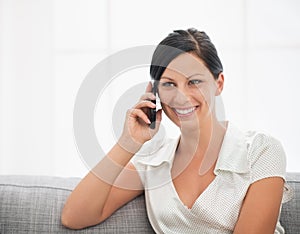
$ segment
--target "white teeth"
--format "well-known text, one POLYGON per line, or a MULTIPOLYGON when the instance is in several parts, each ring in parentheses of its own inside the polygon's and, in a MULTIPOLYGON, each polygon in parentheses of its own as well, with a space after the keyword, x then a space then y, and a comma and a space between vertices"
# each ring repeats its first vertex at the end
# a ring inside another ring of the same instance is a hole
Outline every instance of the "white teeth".
POLYGON ((191 107, 193 108, 185 109, 175 109, 175 110, 178 114, 185 115, 190 113, 194 111, 195 109, 195 107, 191 107))

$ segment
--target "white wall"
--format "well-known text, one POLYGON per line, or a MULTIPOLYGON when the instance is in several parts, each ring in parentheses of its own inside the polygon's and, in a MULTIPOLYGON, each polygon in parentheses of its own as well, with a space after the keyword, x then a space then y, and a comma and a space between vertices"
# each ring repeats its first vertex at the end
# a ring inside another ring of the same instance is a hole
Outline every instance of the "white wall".
POLYGON ((53 31, 52 18, 52 5, 50 1, 1 1, 1 95, 1 153, 0 157, 1 173, 27 173, 39 171, 46 173, 51 173, 51 168, 55 167, 55 163, 53 157, 55 150, 54 144, 55 110, 54 102, 55 98, 55 85, 53 77, 54 72, 53 67, 53 56, 52 43, 53 39, 51 35, 53 31))
MULTIPOLYGON (((296 144, 300 138, 300 112, 297 103, 297 93, 300 82, 297 70, 300 59, 300 2, 296 0, 227 0, 202 1, 198 0, 181 2, 152 0, 148 1, 130 0, 126 1, 108 0, 99 1, 95 0, 0 0, 0 174, 36 174, 66 176, 83 176, 87 169, 78 154, 73 134, 73 108, 77 91, 88 72, 101 60, 114 52, 134 46, 149 44, 156 44, 173 29, 195 27, 208 33, 218 49, 225 71, 226 84, 223 96, 227 118, 244 129, 262 129, 280 139, 286 150, 288 162, 288 171, 300 171, 299 149, 296 144)), ((146 69, 135 70, 119 76, 134 76, 136 81, 140 75, 146 81, 149 77, 146 69)), ((96 125, 98 132, 102 130, 101 125, 96 125)), ((110 91, 110 95, 117 92, 110 91)), ((100 106, 105 111, 106 107, 100 106)))

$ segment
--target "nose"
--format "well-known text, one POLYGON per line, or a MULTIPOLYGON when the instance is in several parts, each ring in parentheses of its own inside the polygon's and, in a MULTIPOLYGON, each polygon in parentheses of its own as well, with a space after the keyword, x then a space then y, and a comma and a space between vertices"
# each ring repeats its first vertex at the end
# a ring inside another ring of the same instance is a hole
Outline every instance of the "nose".
POLYGON ((190 95, 191 95, 187 87, 183 86, 184 87, 177 87, 174 93, 173 100, 173 105, 178 106, 187 106, 190 102, 191 104, 191 99, 190 95))

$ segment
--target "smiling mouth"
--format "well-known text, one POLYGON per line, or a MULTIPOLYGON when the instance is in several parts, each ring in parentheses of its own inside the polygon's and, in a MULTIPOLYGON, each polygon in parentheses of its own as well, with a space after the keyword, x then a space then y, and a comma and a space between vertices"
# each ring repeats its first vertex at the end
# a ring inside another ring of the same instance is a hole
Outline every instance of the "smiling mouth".
POLYGON ((186 117, 192 115, 197 108, 198 107, 191 107, 189 108, 173 108, 174 112, 176 113, 178 117, 186 117))

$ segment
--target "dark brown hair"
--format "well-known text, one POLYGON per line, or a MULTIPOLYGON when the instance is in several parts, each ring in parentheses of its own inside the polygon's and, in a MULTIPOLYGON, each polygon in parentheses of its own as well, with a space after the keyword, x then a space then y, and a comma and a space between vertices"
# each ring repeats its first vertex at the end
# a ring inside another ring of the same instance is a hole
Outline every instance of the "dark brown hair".
POLYGON ((199 31, 193 28, 185 30, 175 30, 159 43, 154 52, 152 58, 150 69, 150 74, 152 78, 157 81, 159 80, 165 69, 171 61, 179 55, 186 52, 192 52, 198 56, 213 75, 216 80, 219 74, 223 71, 223 67, 218 55, 217 51, 214 45, 206 33, 202 31, 199 31))

